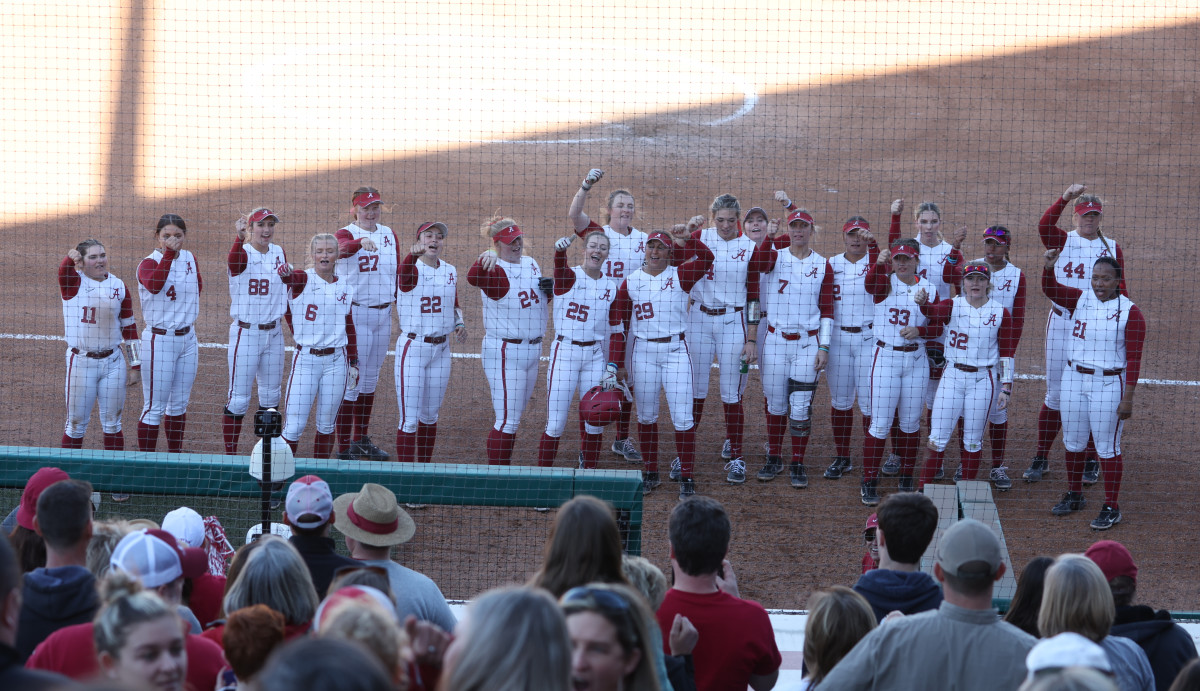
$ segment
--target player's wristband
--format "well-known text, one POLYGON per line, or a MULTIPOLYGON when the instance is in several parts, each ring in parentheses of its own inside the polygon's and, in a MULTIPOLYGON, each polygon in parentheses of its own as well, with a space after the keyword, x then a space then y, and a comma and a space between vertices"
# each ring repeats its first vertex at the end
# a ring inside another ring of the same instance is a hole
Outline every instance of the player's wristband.
POLYGON ((348 365, 351 367, 357 367, 358 365, 358 358, 349 358, 348 361, 348 365))
POLYGON ((455 329, 464 328, 465 328, 465 323, 461 322, 459 322, 455 324, 455 329))
POLYGON ((946 262, 952 265, 956 265, 959 261, 951 254, 946 256, 946 262))
POLYGON ((122 344, 129 362, 130 367, 136 368, 140 366, 141 364, 138 341, 132 340, 127 340, 122 344))
POLYGON ((823 351, 827 353, 829 352, 829 346, 825 346, 821 345, 823 346, 818 346, 818 351, 823 351))

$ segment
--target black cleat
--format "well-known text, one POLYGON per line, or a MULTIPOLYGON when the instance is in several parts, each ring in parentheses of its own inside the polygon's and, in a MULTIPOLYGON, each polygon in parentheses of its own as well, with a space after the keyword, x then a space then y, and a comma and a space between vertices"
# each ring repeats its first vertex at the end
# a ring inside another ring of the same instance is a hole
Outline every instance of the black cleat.
POLYGON ((385 462, 389 460, 389 455, 381 449, 375 446, 371 441, 369 437, 365 436, 350 444, 349 455, 356 460, 366 460, 380 462, 385 462))
POLYGON ((658 472, 644 472, 642 476, 643 478, 643 494, 648 494, 658 487, 662 485, 658 472))
POLYGON ((793 488, 800 489, 808 488, 808 480, 805 467, 801 464, 797 463, 792 463, 790 467, 790 483, 793 488))
POLYGON ((880 500, 877 489, 878 480, 863 480, 860 485, 860 494, 862 503, 867 506, 875 506, 879 504, 880 500))
POLYGON ((680 481, 679 500, 682 501, 687 499, 690 497, 695 496, 696 492, 694 480, 691 478, 685 478, 680 481))
POLYGON ((1030 467, 1022 474, 1023 479, 1028 483, 1038 482, 1042 479, 1044 475, 1048 473, 1048 460, 1044 457, 1036 456, 1032 459, 1030 467))
POLYGON ((1101 531, 1107 530, 1121 522, 1122 518, 1120 510, 1108 504, 1105 504, 1097 518, 1090 523, 1090 527, 1094 530, 1101 531))
POLYGON ((834 480, 839 479, 844 475, 850 472, 853 468, 850 457, 845 457, 835 456, 833 461, 823 474, 823 478, 834 480))
POLYGON ((1052 507, 1051 511, 1053 515, 1060 516, 1064 516, 1082 509, 1086 504, 1086 500, 1081 492, 1073 492, 1069 491, 1065 493, 1060 501, 1052 507))
POLYGON ((757 480, 765 482, 770 481, 783 472, 783 460, 781 456, 775 455, 768 455, 766 462, 762 469, 757 474, 757 480))
POLYGON ((1100 469, 1099 461, 1095 458, 1089 458, 1085 462, 1082 479, 1084 486, 1090 486, 1095 484, 1099 481, 1100 469))
POLYGON ((900 475, 898 479, 898 490, 901 492, 916 492, 914 476, 910 474, 906 475, 900 475))

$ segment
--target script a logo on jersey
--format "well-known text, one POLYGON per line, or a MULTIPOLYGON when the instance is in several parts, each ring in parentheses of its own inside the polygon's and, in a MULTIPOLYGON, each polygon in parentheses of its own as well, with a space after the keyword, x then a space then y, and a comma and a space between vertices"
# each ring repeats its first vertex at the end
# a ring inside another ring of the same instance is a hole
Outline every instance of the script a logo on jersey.
POLYGON ((603 294, 600 299, 601 302, 606 302, 610 301, 611 289, 607 288, 603 294))
POLYGON ((809 278, 817 276, 817 266, 812 266, 809 271, 804 274, 804 277, 809 277, 809 278))
POLYGON ((187 261, 186 263, 185 261, 185 275, 190 275, 193 271, 191 262, 187 261))
POLYGON ((390 247, 391 246, 390 239, 387 235, 383 235, 382 245, 386 247, 390 247))
POLYGON ((1003 285, 997 289, 1000 291, 1008 291, 1012 289, 1012 283, 1013 283, 1012 279, 1007 279, 1003 285))
POLYGON ((1107 316, 1107 320, 1119 320, 1121 311, 1118 307, 1118 311, 1112 313, 1107 316))
POLYGON ((447 276, 447 285, 452 286, 456 284, 456 275, 452 273, 447 276))
POLYGON ((345 305, 347 301, 348 293, 343 292, 338 295, 336 301, 345 305))
POLYGON ((663 290, 672 289, 674 286, 674 278, 670 276, 664 283, 660 289, 660 291, 663 290))
POLYGON ((645 248, 644 242, 639 241, 637 246, 634 251, 635 254, 644 254, 645 248))
POLYGON ((109 299, 116 300, 120 299, 120 292, 121 292, 119 288, 114 287, 112 290, 112 294, 109 299))
POLYGON ((738 261, 746 261, 746 249, 742 248, 738 252, 731 256, 731 260, 738 261))
POLYGON ((983 326, 993 325, 997 325, 997 316, 994 312, 989 316, 988 320, 984 322, 983 326))

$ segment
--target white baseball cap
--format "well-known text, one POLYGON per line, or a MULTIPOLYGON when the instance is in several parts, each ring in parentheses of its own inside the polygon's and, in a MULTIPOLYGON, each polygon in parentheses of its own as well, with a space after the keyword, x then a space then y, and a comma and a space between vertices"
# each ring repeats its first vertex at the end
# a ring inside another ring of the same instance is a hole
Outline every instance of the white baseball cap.
POLYGON ((189 547, 197 548, 202 547, 205 537, 204 522, 199 513, 189 507, 180 507, 168 513, 162 521, 162 529, 173 535, 179 541, 189 547))
MULTIPOLYGON (((284 539, 290 539, 292 535, 290 527, 285 524, 277 522, 272 522, 271 527, 270 534, 275 535, 284 539)), ((248 530, 245 543, 250 544, 258 536, 262 534, 263 530, 262 522, 253 526, 248 530)))
POLYGON ((293 526, 303 529, 313 529, 318 528, 328 522, 333 509, 333 498, 329 485, 316 475, 306 475, 293 482, 289 488, 286 499, 286 515, 293 526), (307 515, 309 520, 303 520, 307 515))

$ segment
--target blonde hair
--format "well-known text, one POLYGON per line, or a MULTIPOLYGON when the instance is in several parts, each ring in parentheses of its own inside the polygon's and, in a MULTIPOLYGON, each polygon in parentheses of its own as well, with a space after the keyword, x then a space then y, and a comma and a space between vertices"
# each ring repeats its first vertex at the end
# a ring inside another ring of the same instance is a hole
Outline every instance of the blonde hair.
POLYGON ((810 682, 812 686, 818 685, 840 660, 846 656, 864 636, 876 627, 876 618, 869 604, 863 596, 846 586, 834 586, 826 590, 819 591, 810 598, 803 647, 803 659, 810 672, 810 682))
POLYGON ((332 234, 328 233, 318 233, 312 237, 309 244, 308 257, 306 263, 306 268, 310 269, 315 267, 315 263, 312 254, 315 244, 320 241, 332 241, 336 247, 338 244, 336 237, 332 234))
POLYGON ((401 672, 408 661, 409 641, 407 634, 397 625, 393 614, 384 612, 380 606, 348 601, 335 607, 328 620, 322 623, 318 638, 339 638, 361 646, 371 653, 394 678, 401 672))
POLYGON ((1101 569, 1090 558, 1077 554, 1065 554, 1058 557, 1046 573, 1042 603, 1039 612, 1037 624, 1043 638, 1049 638, 1064 632, 1072 632, 1082 635, 1096 643, 1107 637, 1115 619, 1115 606, 1111 591, 1101 569))
POLYGON ((585 247, 593 236, 598 236, 604 240, 606 244, 606 248, 611 248, 611 242, 605 233, 599 230, 595 230, 587 233, 583 238, 583 243, 585 247))
MULTIPOLYGON (((942 213, 939 206, 936 202, 928 201, 923 201, 916 206, 914 210, 914 222, 919 221, 921 214, 928 211, 936 214, 940 222, 942 218, 942 213)), ((944 241, 944 238, 939 228, 938 237, 939 241, 944 241)))
POLYGON ((723 194, 714 198, 710 206, 710 212, 714 214, 719 210, 728 209, 733 209, 740 219, 741 211, 740 203, 736 197, 730 194, 723 194))
POLYGON ((508 217, 502 217, 497 214, 485 221, 481 225, 481 235, 487 239, 491 239, 506 228, 518 225, 516 221, 508 217))
POLYGON ((616 197, 622 195, 629 196, 634 200, 635 208, 636 210, 636 199, 632 193, 625 189, 615 189, 609 193, 605 207, 605 223, 607 224, 611 222, 611 209, 616 197))
MULTIPOLYGON (((810 211, 803 207, 799 207, 792 211, 788 211, 789 216, 793 213, 801 212, 807 214, 812 218, 813 214, 810 211)), ((815 223, 810 224, 811 232, 814 235, 820 234, 821 227, 815 223)), ((866 218, 857 217, 853 217, 865 222, 866 218)), ((790 226, 790 223, 786 225, 790 226)))
POLYGON ((165 617, 179 618, 176 609, 152 591, 143 590, 141 583, 133 576, 121 571, 113 571, 100 583, 100 595, 104 603, 94 621, 93 635, 96 653, 106 653, 118 659, 133 627, 165 617))
POLYGON ((625 554, 622 557, 622 569, 623 573, 632 586, 644 596, 653 610, 657 611, 663 600, 668 589, 666 578, 662 570, 644 557, 625 554))
POLYGON ((93 525, 93 533, 88 545, 86 555, 86 566, 96 579, 103 579, 109 572, 111 554, 122 538, 133 531, 133 526, 125 520, 112 520, 110 521, 96 521, 93 525))

